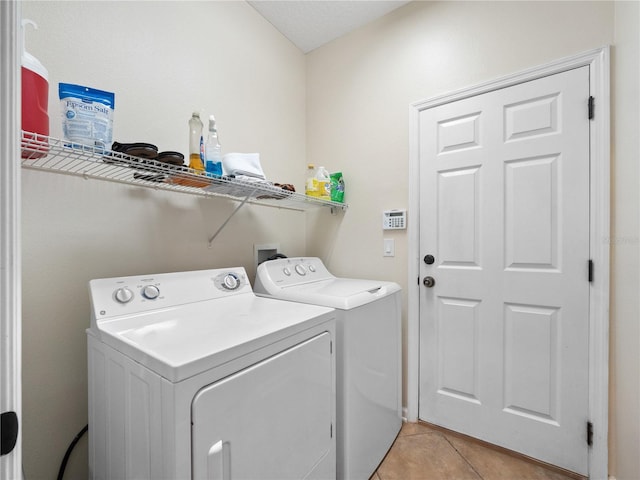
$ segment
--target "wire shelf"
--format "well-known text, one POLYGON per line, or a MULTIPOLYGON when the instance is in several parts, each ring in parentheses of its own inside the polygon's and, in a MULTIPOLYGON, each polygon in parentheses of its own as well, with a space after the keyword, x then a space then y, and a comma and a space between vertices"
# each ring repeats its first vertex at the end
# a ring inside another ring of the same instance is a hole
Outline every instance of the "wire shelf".
POLYGON ((240 180, 230 177, 213 178, 183 166, 177 166, 155 160, 139 158, 101 148, 68 142, 56 138, 23 131, 21 141, 23 168, 53 172, 132 185, 159 190, 164 190, 208 197, 221 197, 240 202, 301 211, 319 207, 329 207, 333 210, 347 210, 347 204, 323 200, 284 190, 269 183, 240 180))

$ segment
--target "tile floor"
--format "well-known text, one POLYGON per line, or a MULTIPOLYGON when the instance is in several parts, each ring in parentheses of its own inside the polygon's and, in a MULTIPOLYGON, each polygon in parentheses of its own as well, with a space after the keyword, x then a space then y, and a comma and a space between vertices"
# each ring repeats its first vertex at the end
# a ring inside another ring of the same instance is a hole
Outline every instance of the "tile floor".
POLYGON ((403 425, 400 433, 388 454, 370 480, 568 480, 582 477, 576 476, 569 476, 556 471, 547 469, 542 466, 486 446, 458 435, 438 430, 427 425, 415 423, 408 423, 403 425))

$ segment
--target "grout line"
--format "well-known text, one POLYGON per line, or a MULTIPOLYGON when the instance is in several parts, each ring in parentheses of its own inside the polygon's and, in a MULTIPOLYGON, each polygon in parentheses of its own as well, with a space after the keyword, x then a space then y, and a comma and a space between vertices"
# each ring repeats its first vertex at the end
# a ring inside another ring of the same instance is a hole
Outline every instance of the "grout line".
POLYGON ((481 480, 484 480, 484 478, 471 462, 471 461, 464 456, 453 444, 449 439, 447 435, 443 432, 442 435, 444 438, 449 444, 464 461, 465 461, 481 480))

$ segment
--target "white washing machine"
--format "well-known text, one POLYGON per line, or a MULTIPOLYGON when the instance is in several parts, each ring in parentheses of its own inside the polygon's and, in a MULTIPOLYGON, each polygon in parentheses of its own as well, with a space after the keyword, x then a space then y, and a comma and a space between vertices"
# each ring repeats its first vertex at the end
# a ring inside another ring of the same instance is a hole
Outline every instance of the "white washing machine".
POLYGON ((339 479, 352 480, 369 479, 393 443, 402 425, 401 362, 401 287, 393 282, 338 278, 331 274, 319 258, 301 257, 266 261, 258 266, 254 291, 258 294, 291 301, 336 308, 337 345, 337 474, 339 479))
POLYGON ((255 296, 243 268, 222 269, 92 280, 90 284, 92 315, 88 336, 89 414, 89 476, 94 479, 330 479, 336 476, 335 358, 334 354, 335 312, 330 308, 292 303, 255 296))

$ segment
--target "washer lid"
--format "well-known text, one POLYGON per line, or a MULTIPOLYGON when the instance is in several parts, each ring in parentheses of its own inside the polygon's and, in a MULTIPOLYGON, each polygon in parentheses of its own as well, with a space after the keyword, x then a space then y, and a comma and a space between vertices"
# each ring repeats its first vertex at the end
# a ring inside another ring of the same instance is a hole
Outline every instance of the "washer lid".
POLYGON ((393 282, 358 279, 338 278, 323 280, 311 283, 279 287, 275 286, 267 286, 267 291, 263 293, 271 297, 346 310, 352 309, 383 298, 401 290, 400 286, 393 282))
POLYGON ((104 342, 172 382, 180 381, 324 322, 335 317, 331 308, 299 304, 260 297, 250 294, 182 305, 130 315, 118 316, 100 322, 89 330, 104 342))

